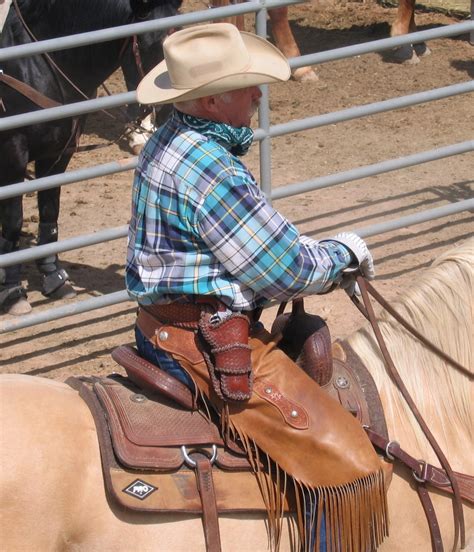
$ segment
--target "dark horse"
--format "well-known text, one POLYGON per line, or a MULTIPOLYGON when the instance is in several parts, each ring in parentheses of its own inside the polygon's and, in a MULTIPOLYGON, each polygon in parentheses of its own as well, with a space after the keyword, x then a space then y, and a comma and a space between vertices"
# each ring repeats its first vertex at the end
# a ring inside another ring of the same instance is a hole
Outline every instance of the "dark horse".
MULTIPOLYGON (((5 74, 28 84, 44 96, 61 104, 76 102, 85 98, 76 88, 90 98, 95 97, 98 87, 121 65, 129 91, 135 89, 140 77, 139 65, 146 72, 163 59, 162 42, 166 35, 165 31, 137 35, 139 56, 133 55, 133 39, 121 39, 57 52, 4 62, 0 67, 5 74)), ((17 0, 17 6, 11 6, 3 31, 0 46, 5 47, 153 19, 176 15, 182 0, 17 0)), ((64 172, 73 154, 77 140, 84 126, 85 116, 76 119, 68 118, 0 132, 0 182, 1 186, 24 181, 28 162, 34 161, 36 178, 64 172)), ((0 200, 0 255, 18 250, 23 219, 22 196, 0 200)), ((12 314, 23 314, 31 309, 26 298, 26 291, 21 284, 21 265, 0 268, 0 308, 12 314)), ((57 241, 60 198, 60 188, 38 191, 39 226, 37 244, 41 245, 57 241)), ((68 274, 60 267, 56 254, 36 261, 42 277, 42 291, 45 296, 61 297, 75 293, 68 281, 68 274)), ((40 109, 35 103, 12 87, 0 82, 0 117, 9 116, 40 109)))

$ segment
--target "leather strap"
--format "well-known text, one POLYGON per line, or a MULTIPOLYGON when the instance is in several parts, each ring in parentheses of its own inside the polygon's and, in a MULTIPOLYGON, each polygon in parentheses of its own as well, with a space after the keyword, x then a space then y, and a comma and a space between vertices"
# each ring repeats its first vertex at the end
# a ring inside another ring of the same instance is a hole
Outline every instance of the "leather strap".
MULTIPOLYGON (((364 306, 359 309, 368 319, 373 329, 377 341, 385 361, 386 367, 392 380, 397 386, 405 400, 409 406, 445 471, 451 483, 453 490, 453 513, 455 532, 453 550, 456 550, 459 538, 461 538, 461 548, 465 548, 465 530, 463 510, 459 488, 457 481, 454 476, 452 469, 447 459, 423 418, 408 391, 395 366, 387 348, 376 319, 369 297, 368 288, 372 293, 373 287, 361 276, 356 277, 362 295, 364 306)), ((433 550, 443 550, 441 543, 441 548, 434 548, 436 537, 432 531, 433 550)), ((357 304, 358 300, 355 296, 352 296, 353 301, 357 304)), ((432 527, 430 524, 430 531, 432 527)))
POLYGON ((15 90, 31 101, 36 105, 44 109, 61 106, 62 104, 44 95, 33 88, 29 85, 13 77, 2 72, 0 72, 0 82, 2 82, 6 85, 15 90))
MULTIPOLYGON (((416 459, 402 449, 397 441, 391 441, 381 434, 366 426, 365 429, 368 436, 372 443, 379 449, 390 459, 396 458, 405 465, 412 471, 414 478, 418 483, 425 483, 435 487, 442 491, 453 494, 454 492, 450 480, 445 471, 422 460, 416 459)), ((460 488, 461 497, 469 502, 474 503, 474 477, 457 472, 453 472, 460 488)))
POLYGON ((192 458, 196 464, 195 469, 197 484, 201 499, 203 515, 203 525, 207 552, 221 552, 221 546, 218 519, 217 505, 212 474, 212 467, 210 459, 203 454, 197 452, 192 458))

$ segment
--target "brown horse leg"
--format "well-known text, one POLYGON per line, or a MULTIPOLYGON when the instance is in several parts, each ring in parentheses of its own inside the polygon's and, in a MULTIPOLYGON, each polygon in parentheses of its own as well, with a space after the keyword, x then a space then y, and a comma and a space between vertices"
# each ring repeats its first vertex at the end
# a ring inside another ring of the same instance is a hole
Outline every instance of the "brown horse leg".
MULTIPOLYGON (((288 9, 285 5, 284 7, 276 8, 269 11, 269 16, 271 21, 273 37, 278 47, 287 58, 295 57, 299 57, 301 54, 295 40, 288 21, 288 9)), ((302 67, 293 71, 293 78, 298 82, 319 80, 312 67, 302 67)))
MULTIPOLYGON (((391 28, 391 36, 399 36, 417 31, 415 20, 415 0, 399 0, 399 4, 396 18, 391 28)), ((420 62, 419 57, 425 56, 431 53, 429 49, 425 43, 420 43, 413 46, 409 44, 394 49, 392 57, 394 61, 401 63, 407 63, 414 64, 420 62)))
MULTIPOLYGON (((240 31, 245 30, 244 15, 236 15, 238 16, 233 16, 219 20, 215 20, 215 22, 225 22, 230 23, 236 26, 240 31)), ((210 5, 211 8, 215 8, 228 6, 231 2, 228 0, 211 0, 210 5)), ((240 0, 239 0, 235 3, 240 3, 240 0)))

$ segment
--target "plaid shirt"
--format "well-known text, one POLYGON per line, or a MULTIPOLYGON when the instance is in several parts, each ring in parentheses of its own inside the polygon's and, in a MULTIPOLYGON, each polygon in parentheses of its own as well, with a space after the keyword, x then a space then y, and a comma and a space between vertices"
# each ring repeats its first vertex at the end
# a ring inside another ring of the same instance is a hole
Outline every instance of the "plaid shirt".
POLYGON ((133 183, 132 211, 129 232, 126 273, 126 283, 129 294, 141 304, 168 302, 185 295, 216 295, 233 310, 250 310, 271 300, 288 301, 297 296, 327 291, 343 269, 351 263, 351 255, 343 245, 330 240, 318 241, 300 235, 297 229, 268 203, 252 175, 237 157, 220 144, 182 123, 177 116, 172 116, 165 125, 158 129, 143 149, 133 183))

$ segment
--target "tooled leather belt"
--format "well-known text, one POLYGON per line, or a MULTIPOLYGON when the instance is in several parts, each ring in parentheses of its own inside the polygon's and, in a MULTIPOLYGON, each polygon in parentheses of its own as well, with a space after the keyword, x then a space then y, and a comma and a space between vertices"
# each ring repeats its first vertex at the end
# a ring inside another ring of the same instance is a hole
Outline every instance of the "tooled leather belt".
MULTIPOLYGON (((207 296, 196 296, 192 302, 174 302, 163 304, 156 304, 139 307, 136 324, 145 337, 151 339, 155 334, 157 323, 167 324, 179 327, 193 329, 198 329, 199 322, 202 312, 215 312, 225 310, 225 305, 216 298, 207 296)), ((256 309, 244 313, 249 319, 250 323, 257 322, 262 309, 256 309)))
POLYGON ((147 306, 139 306, 136 324, 142 333, 149 339, 153 337, 158 324, 167 324, 190 329, 197 329, 201 315, 203 311, 210 311, 215 312, 222 308, 222 304, 216 298, 206 298, 206 302, 202 301, 198 302, 175 302, 164 304, 155 304, 147 306))

